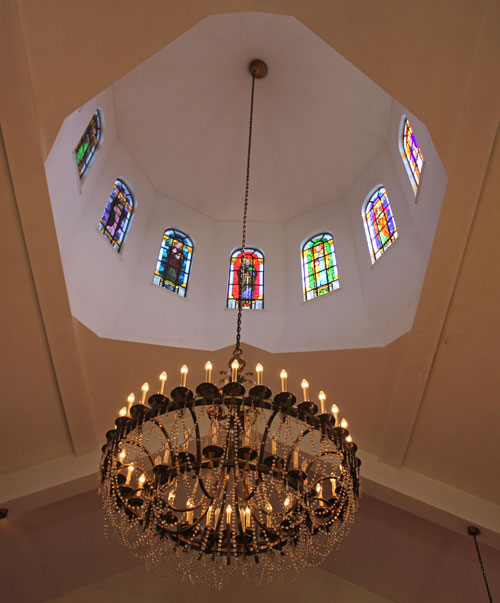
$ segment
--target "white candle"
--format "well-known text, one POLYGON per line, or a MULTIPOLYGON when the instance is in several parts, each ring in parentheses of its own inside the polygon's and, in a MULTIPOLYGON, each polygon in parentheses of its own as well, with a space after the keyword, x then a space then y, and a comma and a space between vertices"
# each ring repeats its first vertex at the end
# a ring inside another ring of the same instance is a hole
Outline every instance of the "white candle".
POLYGON ((135 401, 135 397, 134 393, 130 393, 128 397, 127 398, 128 405, 127 410, 127 416, 130 416, 130 410, 135 401))
POLYGON ((212 377, 212 372, 213 366, 211 362, 209 361, 207 361, 205 365, 205 371, 206 373, 205 378, 207 383, 211 383, 212 377))
POLYGON ((167 381, 167 373, 164 371, 160 374, 159 378, 160 382, 160 390, 159 392, 162 396, 164 393, 165 382, 167 381))
POLYGON ((301 383, 301 385, 303 392, 304 402, 308 402, 309 400, 309 394, 308 392, 309 388, 309 384, 307 380, 305 379, 303 379, 301 383))
POLYGON ((319 392, 319 397, 321 409, 321 414, 324 414, 325 412, 325 405, 326 395, 323 390, 319 392))
POLYGON ((168 444, 165 449, 163 460, 163 464, 168 465, 170 454, 170 450, 168 446, 168 444))
POLYGON ((238 374, 239 364, 237 359, 234 359, 232 363, 231 364, 231 381, 233 382, 237 382, 238 380, 238 374))
POLYGON ((286 392, 287 390, 287 375, 288 377, 286 370, 282 369, 280 373, 281 386, 281 390, 282 392, 286 392))
POLYGON ((211 504, 208 508, 207 514, 206 517, 206 525, 209 526, 211 522, 212 514, 212 507, 211 504))
POLYGON ((231 521, 232 508, 230 504, 228 504, 226 508, 226 521, 227 525, 230 525, 231 521))
POLYGON ((344 417, 341 421, 340 425, 343 429, 347 429, 348 427, 348 423, 346 419, 344 417))
POLYGON ((277 443, 275 439, 276 438, 272 438, 271 442, 272 448, 272 455, 275 456, 276 456, 277 452, 277 443))
POLYGON ((181 374, 181 381, 180 386, 182 387, 186 387, 186 383, 188 371, 188 369, 187 365, 183 365, 180 370, 181 374))
POLYGON ((338 417, 339 409, 337 405, 336 404, 332 404, 331 411, 335 419, 335 425, 338 426, 338 417))
POLYGON ((130 484, 131 479, 133 471, 134 471, 134 467, 132 464, 127 467, 127 474, 125 484, 127 486, 131 485, 130 484))
POLYGON ((245 529, 250 529, 251 527, 251 515, 250 508, 247 506, 245 510, 245 529))
POLYGON ((260 363, 259 362, 256 366, 257 380, 257 385, 262 385, 263 379, 263 365, 260 363))
MULTIPOLYGON (((188 523, 192 523, 193 519, 193 512, 192 510, 188 510, 186 514, 186 519, 188 523)), ((187 507, 190 509, 195 505, 191 499, 187 501, 187 507)))
POLYGON ((127 415, 127 409, 125 406, 120 409, 119 414, 120 417, 123 417, 127 415))
POLYGON ((145 404, 146 397, 147 393, 149 390, 149 384, 146 382, 141 386, 142 394, 141 404, 145 404))
POLYGON ((335 497, 336 495, 336 479, 334 478, 330 478, 330 481, 332 489, 332 497, 335 497))
POLYGON ((266 505, 266 509, 267 513, 266 518, 266 526, 267 528, 271 528, 271 523, 272 517, 271 515, 273 510, 272 505, 268 502, 266 505))

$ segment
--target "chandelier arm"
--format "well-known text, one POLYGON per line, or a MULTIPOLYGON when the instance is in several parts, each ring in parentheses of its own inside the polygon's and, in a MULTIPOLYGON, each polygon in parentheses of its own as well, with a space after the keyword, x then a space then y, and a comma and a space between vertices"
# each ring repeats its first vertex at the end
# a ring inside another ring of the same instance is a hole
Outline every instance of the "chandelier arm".
POLYGON ((247 225, 248 203, 249 191, 251 151, 253 127, 254 99, 255 83, 255 73, 252 71, 252 79, 249 122, 247 157, 246 167, 245 188, 242 227, 241 259, 240 263, 238 279, 238 308, 236 334, 236 341, 233 353, 233 357, 237 358, 242 355, 241 342, 242 305, 242 283, 245 271, 244 264, 246 248, 247 225))

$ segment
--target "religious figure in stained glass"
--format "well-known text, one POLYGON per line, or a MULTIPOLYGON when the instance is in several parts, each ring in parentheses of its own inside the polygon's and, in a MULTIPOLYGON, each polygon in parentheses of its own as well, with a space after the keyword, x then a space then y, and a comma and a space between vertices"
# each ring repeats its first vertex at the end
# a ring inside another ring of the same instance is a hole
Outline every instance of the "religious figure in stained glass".
POLYGON ((416 194, 416 192, 420 183, 422 170, 424 162, 423 155, 409 121, 406 117, 405 119, 402 136, 402 145, 404 153, 404 157, 403 158, 408 168, 409 175, 416 194))
POLYGON ((80 179, 82 179, 86 171, 90 165, 94 157, 96 151, 98 147, 101 135, 101 118, 99 109, 97 109, 90 121, 83 135, 75 149, 75 154, 79 172, 80 179))
POLYGON ((164 233, 153 279, 154 283, 167 289, 181 296, 185 297, 189 278, 192 260, 192 255, 194 246, 190 238, 184 233, 178 230, 172 229, 167 229, 164 233))
POLYGON ((302 247, 302 268, 304 300, 306 301, 324 294, 339 288, 339 277, 332 235, 329 233, 321 233, 312 237, 305 242, 302 247))
POLYGON ((260 250, 252 248, 246 248, 244 256, 241 248, 231 253, 228 285, 227 308, 237 308, 240 291, 240 281, 241 283, 241 308, 262 309, 264 301, 264 256, 260 250))
POLYGON ((115 183, 100 221, 97 227, 119 253, 120 251, 130 224, 135 204, 133 196, 131 192, 122 180, 117 179, 115 183))
POLYGON ((366 236, 373 264, 398 237, 395 221, 385 187, 379 187, 371 196, 364 209, 363 214, 366 236))

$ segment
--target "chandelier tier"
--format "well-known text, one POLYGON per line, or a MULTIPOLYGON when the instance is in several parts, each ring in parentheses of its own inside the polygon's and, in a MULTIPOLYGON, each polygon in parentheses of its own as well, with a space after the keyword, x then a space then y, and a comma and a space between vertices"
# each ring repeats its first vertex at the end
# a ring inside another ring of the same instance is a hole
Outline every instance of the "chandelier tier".
MULTIPOLYGON (((281 390, 275 396, 263 382, 263 366, 258 364, 254 373, 246 372, 240 344, 242 311, 240 286, 235 347, 219 387, 212 382, 213 365, 209 362, 205 365, 205 381, 192 390, 187 387, 188 367, 184 364, 180 370, 180 385, 173 388, 168 398, 164 393, 167 377, 165 372, 160 375, 158 393, 149 396, 149 385, 144 383, 140 401, 132 393, 106 437, 101 464, 101 490, 107 525, 113 528, 121 541, 150 566, 174 571, 195 583, 203 581, 218 588, 228 579, 270 580, 283 571, 297 572, 307 566, 319 564, 340 541, 353 520, 359 494, 359 460, 345 419, 338 421, 339 408, 334 404, 328 412, 324 392, 319 392, 317 403, 310 399, 308 382, 303 378, 301 400, 287 390, 288 376, 285 370, 280 372, 281 390)), ((249 66, 252 83, 243 223, 242 252, 245 252, 255 81, 267 75, 267 65, 256 59, 249 66)), ((239 283, 243 281, 245 266, 241 261, 239 283)))

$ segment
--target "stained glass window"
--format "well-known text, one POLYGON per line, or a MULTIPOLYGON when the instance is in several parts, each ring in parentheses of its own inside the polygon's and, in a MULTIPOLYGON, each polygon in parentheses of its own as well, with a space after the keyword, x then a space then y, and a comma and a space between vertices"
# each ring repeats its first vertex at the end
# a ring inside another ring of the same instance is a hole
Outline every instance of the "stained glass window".
POLYGON ((130 224, 135 205, 132 193, 122 180, 117 179, 115 182, 102 216, 98 226, 99 229, 110 242, 119 253, 120 251, 130 224))
POLYGON ((192 241, 189 236, 179 230, 171 229, 167 229, 164 233, 153 279, 153 283, 170 290, 179 295, 185 298, 192 262, 192 258, 194 246, 192 241))
POLYGON ((419 146, 412 128, 407 118, 405 118, 402 135, 402 145, 404 153, 404 158, 409 169, 409 175, 413 179, 413 183, 416 191, 420 183, 421 176, 424 160, 423 155, 419 146))
POLYGON ((76 159, 80 177, 81 179, 90 165, 93 159, 101 137, 101 118, 99 109, 97 109, 89 123, 83 135, 75 149, 76 159))
POLYGON ((302 271, 304 300, 309 300, 339 288, 339 278, 332 234, 326 232, 315 235, 309 239, 303 244, 301 253, 302 257, 302 271))
POLYGON ((390 205, 386 190, 382 185, 372 194, 364 207, 363 214, 366 236, 373 264, 384 252, 398 237, 395 220, 390 205))
POLYGON ((263 254, 260 250, 252 248, 246 248, 244 255, 241 248, 232 253, 230 259, 230 263, 228 284, 227 305, 228 308, 238 308, 238 303, 240 287, 240 276, 241 278, 241 307, 252 309, 263 309, 264 301, 264 258, 263 254))

